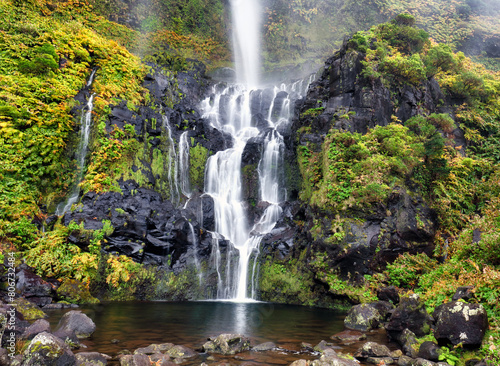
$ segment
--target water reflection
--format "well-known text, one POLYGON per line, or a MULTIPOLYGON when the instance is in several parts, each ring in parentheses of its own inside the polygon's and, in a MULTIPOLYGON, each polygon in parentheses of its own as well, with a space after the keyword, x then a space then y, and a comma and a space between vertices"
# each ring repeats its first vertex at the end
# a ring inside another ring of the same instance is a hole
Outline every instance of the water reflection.
MULTIPOLYGON (((146 303, 135 302, 131 303, 114 303, 81 309, 93 319, 97 326, 97 330, 90 340, 83 342, 89 347, 86 351, 96 351, 111 354, 115 354, 124 348, 131 350, 151 344, 168 342, 185 345, 194 348, 199 348, 208 338, 224 333, 239 333, 251 338, 255 344, 271 341, 281 346, 297 349, 301 342, 316 343, 342 330, 344 313, 322 309, 254 302, 233 303, 229 302, 198 302, 178 303, 162 302, 146 303), (121 340, 117 345, 110 342, 114 339, 121 340)), ((63 311, 52 311, 50 320, 53 330, 62 315, 63 311)))

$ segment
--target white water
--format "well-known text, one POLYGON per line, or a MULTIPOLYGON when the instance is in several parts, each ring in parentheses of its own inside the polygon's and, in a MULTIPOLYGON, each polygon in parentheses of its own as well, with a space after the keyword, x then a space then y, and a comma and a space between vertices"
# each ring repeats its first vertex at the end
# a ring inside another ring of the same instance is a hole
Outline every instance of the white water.
POLYGON ((233 25, 233 47, 235 58, 236 73, 238 82, 251 88, 259 87, 260 54, 260 42, 261 12, 259 0, 231 0, 231 5, 233 25))
MULTIPOLYGON (((78 145, 76 152, 76 158, 78 169, 78 175, 70 194, 65 202, 61 202, 56 209, 56 215, 62 215, 70 210, 73 204, 77 202, 80 193, 79 184, 83 177, 85 160, 87 153, 92 122, 93 101, 94 95, 93 93, 89 98, 86 105, 82 110, 80 121, 80 133, 78 145)), ((89 88, 92 84, 96 70, 93 70, 86 85, 89 88)))
POLYGON ((192 193, 190 188, 189 167, 189 148, 188 131, 185 131, 181 136, 179 142, 179 152, 178 156, 179 160, 179 175, 180 187, 182 194, 188 198, 190 198, 192 193))
POLYGON ((256 279, 257 260, 250 267, 251 259, 258 255, 260 242, 264 236, 272 230, 283 212, 280 205, 286 198, 286 192, 283 186, 283 155, 284 145, 283 138, 275 128, 281 124, 289 121, 289 97, 274 100, 280 90, 276 88, 267 106, 272 110, 275 103, 280 102, 280 112, 273 120, 269 120, 269 127, 261 131, 252 125, 251 109, 260 114, 266 107, 260 98, 258 107, 251 105, 251 94, 242 85, 235 85, 218 92, 215 86, 212 98, 207 98, 202 104, 203 116, 209 119, 214 127, 232 134, 234 147, 217 153, 209 158, 207 162, 205 178, 205 192, 213 198, 215 215, 215 231, 230 241, 239 252, 238 267, 228 252, 225 272, 226 280, 221 279, 220 254, 217 246, 212 249, 218 253, 213 257, 218 277, 218 297, 222 299, 232 299, 238 301, 247 301, 256 295, 256 279), (268 206, 255 224, 250 226, 248 222, 247 203, 243 201, 241 167, 242 154, 248 140, 261 135, 263 143, 263 150, 261 159, 258 165, 259 185, 259 202, 267 202, 268 206), (236 273, 236 278, 231 277, 236 273))
POLYGON ((233 147, 215 154, 208 159, 205 171, 205 193, 210 195, 214 200, 215 230, 217 234, 230 241, 239 253, 238 264, 234 260, 229 245, 226 257, 226 267, 223 272, 218 240, 215 236, 212 252, 212 260, 217 272, 218 288, 217 293, 218 299, 231 299, 237 301, 249 301, 256 296, 257 269, 259 246, 264 236, 272 230, 282 214, 281 204, 286 198, 286 191, 283 186, 284 174, 283 159, 284 141, 277 128, 286 126, 290 119, 290 95, 300 96, 309 83, 299 81, 289 85, 284 84, 271 90, 258 90, 260 64, 259 60, 260 16, 260 8, 257 0, 231 0, 233 20, 233 43, 238 84, 229 86, 220 92, 220 88, 214 87, 212 96, 202 102, 203 117, 208 119, 214 127, 231 135, 233 139, 233 147), (241 168, 242 154, 249 139, 257 137, 262 142, 262 155, 258 165, 259 187, 259 204, 267 207, 254 224, 250 224, 247 211, 248 203, 243 199, 241 168), (267 116, 267 126, 254 126, 255 121, 260 121, 267 116))

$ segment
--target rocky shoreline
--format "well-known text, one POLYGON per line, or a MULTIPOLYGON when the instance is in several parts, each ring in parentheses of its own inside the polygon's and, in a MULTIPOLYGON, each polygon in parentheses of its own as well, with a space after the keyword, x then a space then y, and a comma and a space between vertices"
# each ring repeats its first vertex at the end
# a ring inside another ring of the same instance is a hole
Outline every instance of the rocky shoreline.
MULTIPOLYGON (((347 366, 362 365, 437 366, 454 365, 453 361, 441 346, 457 346, 472 349, 479 347, 488 328, 488 317, 482 305, 471 302, 471 287, 460 287, 451 301, 436 308, 433 314, 428 314, 424 304, 416 294, 400 296, 396 287, 389 287, 379 290, 377 302, 352 306, 344 320, 345 330, 316 345, 302 343, 297 350, 290 350, 270 342, 259 344, 242 334, 223 334, 209 338, 199 350, 170 343, 154 344, 133 350, 124 350, 115 355, 108 355, 97 352, 84 352, 85 346, 80 340, 90 338, 97 328, 92 319, 79 310, 71 310, 64 314, 56 327, 52 330, 47 318, 46 310, 79 307, 61 300, 53 286, 35 274, 25 265, 17 271, 18 286, 22 296, 16 298, 13 306, 7 302, 6 293, 2 291, 2 302, 0 306, 0 316, 2 320, 2 347, 0 351, 0 365, 42 365, 81 366, 112 365, 130 366, 155 365, 217 365, 248 364, 248 353, 260 352, 256 357, 270 360, 292 354, 296 360, 289 365, 298 366, 315 366, 332 365, 347 366), (397 345, 398 350, 390 350, 382 341, 374 342, 373 334, 384 331, 392 345, 397 345), (437 342, 416 340, 431 334, 437 342), (14 328, 9 327, 7 319, 15 313, 14 328), (14 333, 15 345, 8 344, 11 328, 14 333)), ((480 360, 469 360, 466 366, 483 366, 489 364, 480 360)))

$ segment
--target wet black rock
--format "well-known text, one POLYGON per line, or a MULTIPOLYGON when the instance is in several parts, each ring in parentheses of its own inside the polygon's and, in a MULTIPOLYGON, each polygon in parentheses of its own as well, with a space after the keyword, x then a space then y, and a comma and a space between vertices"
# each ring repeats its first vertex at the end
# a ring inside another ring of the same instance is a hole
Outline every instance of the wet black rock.
POLYGON ((346 328, 360 331, 366 331, 378 328, 382 320, 382 317, 379 312, 375 307, 370 304, 361 304, 352 307, 344 320, 344 324, 346 328))
POLYGON ((467 347, 479 347, 484 337, 485 333, 488 328, 488 319, 487 314, 484 308, 481 304, 470 304, 459 301, 455 301, 438 306, 433 314, 436 321, 434 333, 436 340, 441 344, 445 344, 450 343, 454 345, 461 344, 467 347))
POLYGON ((438 345, 431 341, 424 341, 420 346, 418 353, 418 357, 432 361, 439 361, 439 356, 442 352, 441 348, 438 345))
POLYGON ((397 289, 393 286, 389 286, 377 290, 377 296, 379 300, 384 301, 390 302, 395 305, 399 304, 400 297, 397 289))
POLYGON ((390 337, 397 340, 402 332, 406 329, 408 329, 414 333, 417 337, 421 337, 427 334, 431 331, 431 326, 433 323, 433 319, 427 312, 424 304, 417 295, 412 295, 408 297, 403 297, 391 316, 388 323, 385 327, 390 337))

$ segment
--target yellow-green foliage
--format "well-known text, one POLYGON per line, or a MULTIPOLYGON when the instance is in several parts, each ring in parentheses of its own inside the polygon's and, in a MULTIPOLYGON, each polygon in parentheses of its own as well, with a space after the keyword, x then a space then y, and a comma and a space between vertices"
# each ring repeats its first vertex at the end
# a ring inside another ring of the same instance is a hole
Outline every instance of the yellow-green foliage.
POLYGON ((353 134, 332 129, 325 139, 322 148, 322 153, 314 153, 304 146, 299 147, 299 164, 304 180, 303 189, 300 196, 304 199, 310 198, 310 203, 319 207, 345 209, 353 206, 362 207, 385 199, 394 186, 402 184, 406 177, 423 158, 423 144, 405 127, 398 124, 392 124, 385 127, 378 126, 363 136, 357 133, 353 134))
POLYGON ((273 261, 269 257, 265 262, 261 264, 259 272, 259 289, 266 301, 282 303, 293 303, 313 306, 318 304, 318 300, 312 292, 314 284, 312 272, 300 266, 305 258, 304 252, 299 259, 291 259, 287 261, 273 261))
POLYGON ((206 148, 199 144, 194 145, 196 146, 190 147, 189 152, 189 175, 191 187, 196 188, 201 191, 203 190, 204 186, 204 177, 206 162, 209 156, 209 152, 206 148))
POLYGON ((140 84, 145 72, 138 59, 116 43, 98 35, 85 25, 88 13, 71 2, 62 2, 52 11, 41 1, 23 6, 15 6, 9 1, 0 2, 0 15, 2 19, 0 27, 0 130, 0 201, 2 205, 0 212, 0 232, 6 240, 15 243, 21 232, 34 229, 23 223, 23 215, 39 215, 38 205, 43 194, 49 201, 60 195, 74 182, 75 163, 69 160, 65 153, 68 143, 72 140, 75 121, 69 112, 74 105, 73 97, 85 84, 93 67, 99 67, 98 75, 93 86, 93 91, 97 93, 95 100, 94 119, 99 120, 112 98, 124 98, 133 103, 141 102, 144 92, 140 84))

